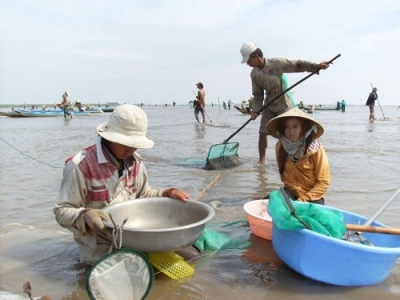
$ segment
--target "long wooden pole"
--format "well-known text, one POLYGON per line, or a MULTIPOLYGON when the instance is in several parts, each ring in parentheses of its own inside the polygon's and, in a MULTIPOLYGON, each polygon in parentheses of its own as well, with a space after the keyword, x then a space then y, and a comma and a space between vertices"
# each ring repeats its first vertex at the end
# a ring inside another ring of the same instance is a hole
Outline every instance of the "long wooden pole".
MULTIPOLYGON (((283 95, 307 79, 315 74, 319 73, 321 70, 319 67, 318 69, 314 71, 288 88, 276 96, 267 103, 259 110, 254 113, 260 114, 258 113, 260 113, 271 104, 275 101, 277 100, 283 95)), ((240 131, 251 121, 252 121, 252 117, 250 117, 244 124, 226 139, 223 143, 225 144, 240 131)), ((336 56, 327 63, 330 64, 335 60, 341 56, 341 54, 339 54, 336 56)))
POLYGON ((209 188, 210 188, 220 179, 221 175, 219 173, 214 179, 214 180, 207 185, 198 195, 195 199, 195 200, 199 200, 209 188))
POLYGON ((368 226, 364 225, 346 224, 346 229, 350 231, 363 232, 379 233, 390 234, 400 235, 400 229, 396 228, 382 227, 368 226))

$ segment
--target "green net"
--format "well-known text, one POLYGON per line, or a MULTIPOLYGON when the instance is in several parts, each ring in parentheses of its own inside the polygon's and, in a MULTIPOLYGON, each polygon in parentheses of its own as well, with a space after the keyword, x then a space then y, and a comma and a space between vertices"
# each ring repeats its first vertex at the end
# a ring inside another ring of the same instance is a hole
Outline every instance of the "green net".
POLYGON ((207 156, 205 169, 210 170, 216 170, 234 167, 239 165, 240 163, 239 157, 237 153, 239 148, 239 142, 227 142, 229 143, 224 143, 212 145, 210 148, 207 156))
MULTIPOLYGON (((281 77, 284 89, 286 90, 290 87, 289 86, 288 80, 285 74, 283 74, 282 77, 281 77)), ((286 92, 287 97, 288 96, 291 101, 292 107, 295 107, 296 106, 296 102, 293 98, 292 94, 289 90, 288 92, 286 92)))
POLYGON ((289 230, 296 230, 306 228, 308 228, 315 232, 340 239, 346 231, 346 225, 344 221, 342 213, 336 210, 328 210, 322 205, 310 203, 297 202, 290 199, 285 200, 285 197, 281 190, 275 190, 270 193, 270 197, 268 205, 268 210, 272 217, 275 226, 280 229, 289 230), (290 208, 289 206, 293 206, 294 210, 290 208))
MULTIPOLYGON (((194 244, 201 252, 206 251, 213 251, 223 249, 241 249, 245 248, 249 246, 248 240, 240 239, 236 237, 231 237, 223 233, 214 230, 208 227, 206 227, 200 237, 194 244)), ((231 222, 228 224, 222 226, 232 226, 243 221, 239 221, 237 222, 231 222)))

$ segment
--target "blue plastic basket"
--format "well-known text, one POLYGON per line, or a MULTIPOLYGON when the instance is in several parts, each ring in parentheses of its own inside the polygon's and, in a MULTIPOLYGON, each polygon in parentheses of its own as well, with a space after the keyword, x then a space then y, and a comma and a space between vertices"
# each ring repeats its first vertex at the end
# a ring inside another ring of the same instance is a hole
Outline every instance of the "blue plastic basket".
MULTIPOLYGON (((391 271, 400 255, 400 236, 380 233, 364 233, 361 235, 373 244, 373 246, 360 244, 326 236, 307 229, 293 230, 279 230, 273 221, 273 227, 272 240, 273 246, 280 259, 287 264, 290 268, 303 275, 314 280, 330 284, 342 286, 364 286, 377 284, 385 280, 389 276, 391 271)), ((343 213, 345 224, 363 224, 367 219, 366 217, 342 210, 325 206, 328 209, 334 209, 343 213)), ((371 226, 387 227, 381 223, 374 222, 371 226)))

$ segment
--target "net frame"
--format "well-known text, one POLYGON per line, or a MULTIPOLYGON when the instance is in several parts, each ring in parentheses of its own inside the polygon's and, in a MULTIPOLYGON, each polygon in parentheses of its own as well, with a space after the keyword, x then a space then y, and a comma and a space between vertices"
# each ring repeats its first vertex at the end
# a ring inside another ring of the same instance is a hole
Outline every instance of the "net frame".
POLYGON ((153 268, 147 256, 143 253, 133 249, 121 248, 104 256, 97 261, 95 263, 89 271, 86 280, 86 290, 90 300, 112 299, 108 297, 104 297, 104 295, 108 295, 115 290, 121 291, 121 287, 126 287, 126 294, 130 294, 130 296, 127 295, 123 298, 136 299, 145 299, 148 295, 152 286, 154 278, 154 273, 153 268), (96 286, 96 284, 101 284, 107 284, 108 290, 100 285, 96 286), (143 287, 139 290, 134 290, 134 287, 137 287, 141 285, 143 287), (120 271, 125 268, 127 268, 125 275, 120 271), (112 264, 113 259, 116 263, 112 264), (140 271, 142 274, 137 275, 140 271))
POLYGON ((239 148, 239 142, 228 142, 226 143, 216 144, 211 146, 208 152, 205 168, 207 170, 216 170, 235 167, 241 164, 239 157, 237 153, 239 148))

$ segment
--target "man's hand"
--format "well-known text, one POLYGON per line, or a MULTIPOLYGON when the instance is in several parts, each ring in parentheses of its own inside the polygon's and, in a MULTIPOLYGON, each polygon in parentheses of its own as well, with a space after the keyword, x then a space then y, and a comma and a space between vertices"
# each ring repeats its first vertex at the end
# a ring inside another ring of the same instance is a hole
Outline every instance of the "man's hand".
POLYGON ((99 209, 89 209, 87 210, 82 212, 80 216, 77 219, 74 224, 74 227, 83 235, 95 233, 104 230, 105 228, 103 221, 106 221, 111 222, 111 221, 108 215, 101 210, 99 209))
POLYGON ((330 65, 329 62, 323 61, 325 62, 320 62, 322 63, 318 64, 318 72, 317 70, 316 74, 319 75, 319 70, 323 70, 327 69, 330 65))
POLYGON ((184 202, 188 201, 191 198, 189 194, 184 191, 175 188, 171 188, 167 190, 166 191, 164 196, 175 199, 180 200, 184 202))
POLYGON ((252 112, 251 115, 251 119, 253 120, 258 119, 256 118, 260 115, 258 113, 252 112))

